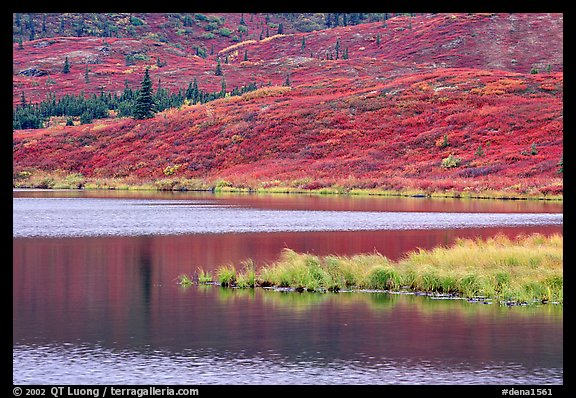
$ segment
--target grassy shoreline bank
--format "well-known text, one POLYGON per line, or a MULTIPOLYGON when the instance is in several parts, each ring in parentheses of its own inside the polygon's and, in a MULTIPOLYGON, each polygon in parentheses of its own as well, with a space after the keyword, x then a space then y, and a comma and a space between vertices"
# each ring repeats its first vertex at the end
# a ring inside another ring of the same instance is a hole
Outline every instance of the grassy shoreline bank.
POLYGON ((408 253, 398 261, 392 261, 378 253, 356 255, 351 257, 331 255, 321 257, 305 253, 297 253, 289 249, 283 251, 279 260, 258 270, 252 260, 243 261, 239 267, 229 264, 218 267, 213 275, 198 268, 193 276, 179 275, 179 283, 183 285, 215 283, 225 287, 246 288, 266 287, 289 288, 296 291, 335 292, 342 290, 375 290, 397 293, 406 292, 442 295, 446 297, 493 300, 509 305, 539 303, 552 303, 563 304, 563 236, 558 234, 548 236, 533 234, 511 239, 501 234, 485 240, 477 239, 459 239, 451 246, 425 250, 420 249, 408 253))
POLYGON ((167 178, 150 181, 139 181, 132 178, 89 178, 77 173, 46 172, 37 171, 33 172, 21 172, 13 174, 13 188, 69 189, 112 190, 184 191, 246 193, 291 194, 348 195, 410 197, 481 199, 526 200, 540 200, 563 201, 563 193, 543 193, 534 189, 520 192, 514 187, 498 190, 489 189, 477 190, 443 190, 439 188, 423 189, 408 187, 401 189, 343 187, 338 185, 319 188, 301 187, 297 184, 287 185, 249 187, 245 186, 236 186, 225 180, 208 181, 199 179, 175 178, 167 178))

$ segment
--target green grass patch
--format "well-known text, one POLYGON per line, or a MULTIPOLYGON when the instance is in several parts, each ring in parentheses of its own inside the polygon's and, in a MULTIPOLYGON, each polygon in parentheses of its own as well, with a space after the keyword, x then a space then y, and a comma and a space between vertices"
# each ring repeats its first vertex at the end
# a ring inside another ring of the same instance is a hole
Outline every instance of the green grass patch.
POLYGON ((508 303, 556 302, 563 303, 563 236, 559 234, 548 236, 534 234, 519 236, 513 240, 501 234, 487 239, 459 239, 450 247, 439 247, 429 250, 418 249, 408 253, 397 261, 392 261, 378 253, 349 256, 328 255, 323 257, 284 249, 278 261, 257 270, 252 260, 243 261, 239 270, 233 265, 223 265, 216 270, 216 278, 222 286, 249 288, 260 286, 289 287, 297 290, 320 291, 337 291, 343 289, 369 289, 393 291, 403 290, 450 294, 468 298, 485 297, 508 303))

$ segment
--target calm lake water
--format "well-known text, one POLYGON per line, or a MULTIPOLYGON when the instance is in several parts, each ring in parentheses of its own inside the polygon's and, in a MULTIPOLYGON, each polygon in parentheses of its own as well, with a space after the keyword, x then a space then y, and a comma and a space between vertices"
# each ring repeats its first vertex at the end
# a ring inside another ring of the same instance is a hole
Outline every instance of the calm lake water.
POLYGON ((284 247, 317 254, 351 254, 376 251, 395 260, 409 250, 451 244, 456 238, 539 232, 545 234, 562 233, 562 203, 551 202, 286 195, 221 195, 194 193, 17 190, 13 192, 13 383, 18 384, 390 384, 563 384, 563 307, 553 305, 514 308, 382 293, 285 293, 262 290, 225 289, 215 286, 180 287, 176 282, 179 274, 193 273, 199 266, 206 270, 252 258, 259 266, 275 261, 284 247))

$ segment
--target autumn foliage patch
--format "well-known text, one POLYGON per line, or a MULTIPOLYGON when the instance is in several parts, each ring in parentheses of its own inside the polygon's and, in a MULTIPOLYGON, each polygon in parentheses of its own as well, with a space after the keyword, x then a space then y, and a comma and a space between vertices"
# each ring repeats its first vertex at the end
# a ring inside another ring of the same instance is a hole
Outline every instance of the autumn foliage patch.
MULTIPOLYGON (((94 178, 132 178, 142 181, 184 179, 252 188, 284 186, 306 189, 374 189, 469 192, 495 190, 552 195, 562 194, 563 122, 563 78, 561 53, 557 47, 558 17, 523 14, 447 14, 392 18, 386 21, 301 33, 288 32, 263 41, 249 36, 237 43, 218 38, 212 57, 186 56, 186 49, 178 50, 147 40, 107 38, 106 45, 80 38, 60 38, 47 47, 62 55, 75 51, 100 51, 101 62, 91 69, 93 84, 107 83, 106 88, 121 90, 127 81, 135 86, 148 66, 155 89, 160 81, 164 90, 184 87, 197 76, 201 90, 219 90, 223 79, 215 74, 216 58, 245 51, 249 62, 231 56, 221 67, 228 87, 240 87, 253 81, 259 86, 257 90, 200 104, 185 103, 177 109, 167 109, 144 121, 113 117, 89 124, 68 126, 56 123, 41 130, 15 130, 13 136, 13 163, 16 174, 58 170, 94 178), (124 66, 123 54, 136 49, 150 58, 124 66), (334 57, 337 40, 340 52, 347 48, 348 59, 334 57), (487 54, 487 43, 497 37, 497 48, 487 54), (167 63, 153 68, 156 56, 167 63), (496 51, 507 46, 510 52, 496 51), (530 73, 536 66, 540 73, 530 73)), ((23 89, 30 101, 41 99, 47 86, 59 93, 79 92, 85 86, 78 74, 73 82, 77 53, 73 53, 71 74, 52 73, 53 85, 44 83, 45 76, 36 77, 14 74, 14 103, 18 102, 23 89)), ((15 43, 15 71, 36 62, 53 71, 61 66, 41 62, 40 51, 17 50, 15 43)))

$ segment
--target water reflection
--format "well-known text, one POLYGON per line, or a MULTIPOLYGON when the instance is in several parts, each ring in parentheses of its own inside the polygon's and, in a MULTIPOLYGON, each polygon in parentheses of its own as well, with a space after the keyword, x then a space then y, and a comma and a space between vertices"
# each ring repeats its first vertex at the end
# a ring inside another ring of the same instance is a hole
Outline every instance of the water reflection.
POLYGON ((154 383, 233 384, 404 384, 480 384, 495 383, 562 384, 562 308, 553 306, 530 309, 479 305, 460 301, 440 301, 412 296, 390 295, 379 293, 302 293, 282 293, 262 290, 236 290, 210 286, 192 287, 178 292, 179 298, 151 315, 147 336, 134 336, 136 328, 130 328, 127 339, 86 341, 86 336, 68 341, 64 335, 48 344, 16 344, 14 354, 18 382, 43 383, 97 383, 149 384, 152 379, 154 383))
POLYGON ((356 211, 264 209, 221 204, 215 205, 205 201, 171 201, 123 199, 63 198, 15 198, 13 202, 13 237, 134 236, 267 232, 350 231, 375 230, 426 230, 430 229, 552 225, 562 225, 563 217, 562 213, 511 213, 400 211, 356 211))
MULTIPOLYGON (((185 289, 175 283, 178 276, 200 267, 212 271, 220 265, 252 258, 259 267, 276 260, 284 247, 317 254, 353 254, 377 251, 393 260, 410 250, 450 244, 457 238, 538 232, 548 234, 562 232, 562 225, 389 231, 240 233, 157 236, 41 238, 13 238, 13 382, 41 384, 348 384, 562 384, 563 363, 562 307, 550 305, 534 308, 506 308, 455 301, 437 301, 419 297, 364 293, 302 294, 196 286, 185 289)), ((338 209, 376 211, 397 206, 437 206, 436 202, 414 202, 408 205, 377 200, 371 203, 349 199, 343 202, 323 197, 295 199, 279 198, 257 199, 213 196, 214 200, 247 207, 338 209)), ((113 193, 68 192, 61 194, 44 192, 40 195, 128 195, 113 193)), ((166 192, 166 197, 191 198, 166 192)), ((30 191, 19 195, 37 195, 30 191)))
POLYGON ((125 191, 107 190, 53 190, 17 189, 13 191, 13 198, 101 198, 194 201, 209 201, 214 204, 262 209, 291 210, 357 211, 432 212, 450 212, 529 213, 561 213, 563 209, 563 201, 519 200, 482 200, 443 198, 422 198, 348 195, 264 194, 259 194, 192 192, 125 191))

